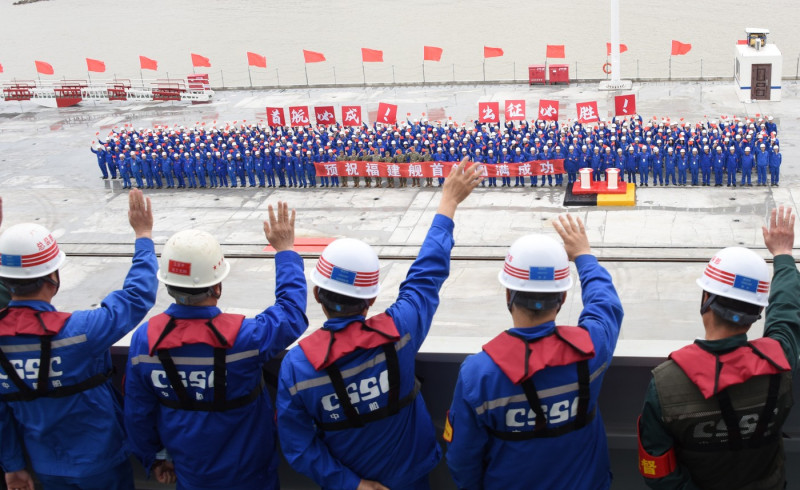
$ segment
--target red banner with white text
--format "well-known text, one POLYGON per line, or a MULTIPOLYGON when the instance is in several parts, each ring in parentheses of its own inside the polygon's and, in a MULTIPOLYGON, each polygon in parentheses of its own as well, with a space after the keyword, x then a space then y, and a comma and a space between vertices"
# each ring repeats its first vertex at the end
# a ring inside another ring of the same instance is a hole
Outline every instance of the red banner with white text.
MULTIPOLYGON (((315 169, 318 177, 329 177, 333 176, 346 177, 350 176, 367 177, 420 177, 424 178, 433 177, 446 177, 457 162, 437 162, 433 161, 410 163, 396 163, 349 161, 337 161, 325 163, 315 163, 315 169)), ((484 177, 505 177, 532 176, 564 174, 563 159, 556 159, 552 160, 539 160, 517 163, 483 164, 483 173, 484 177)))

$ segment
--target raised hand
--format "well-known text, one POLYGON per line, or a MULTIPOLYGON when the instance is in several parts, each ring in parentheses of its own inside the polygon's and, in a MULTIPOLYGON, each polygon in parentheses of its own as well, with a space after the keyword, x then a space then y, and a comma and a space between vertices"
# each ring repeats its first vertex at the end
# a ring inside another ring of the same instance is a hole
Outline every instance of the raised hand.
POLYGON ((481 164, 470 162, 467 156, 460 163, 452 168, 450 173, 444 182, 441 201, 439 206, 438 213, 453 218, 457 207, 479 184, 483 180, 481 164))
POLYGON ((563 240, 565 250, 570 261, 574 261, 576 257, 586 254, 591 254, 591 251, 587 235, 583 224, 580 218, 574 218, 570 215, 562 215, 553 221, 553 225, 557 232, 563 240))
POLYGON ((268 205, 269 219, 263 223, 264 234, 269 244, 277 251, 293 250, 294 241, 295 210, 289 211, 288 204, 280 201, 277 204, 277 219, 272 205, 268 205))
POLYGON ((790 207, 779 206, 777 209, 772 209, 769 222, 769 228, 762 226, 762 231, 765 245, 773 256, 786 254, 791 255, 794 242, 794 230, 795 218, 790 207))
POLYGON ((128 211, 129 222, 135 233, 137 238, 152 238, 153 220, 152 206, 150 198, 145 198, 141 190, 133 189, 129 193, 129 213, 128 211))

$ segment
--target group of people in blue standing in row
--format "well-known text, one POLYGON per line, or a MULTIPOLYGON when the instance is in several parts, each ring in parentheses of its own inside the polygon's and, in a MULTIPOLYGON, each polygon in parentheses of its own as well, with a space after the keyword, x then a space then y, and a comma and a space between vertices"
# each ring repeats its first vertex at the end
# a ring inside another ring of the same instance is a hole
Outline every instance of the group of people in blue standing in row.
MULTIPOLYGON (((123 188, 141 188, 290 187, 317 187, 316 163, 339 161, 374 161, 408 163, 428 161, 457 162, 465 156, 478 163, 489 164, 518 163, 539 160, 563 160, 563 172, 541 177, 541 186, 559 186, 576 183, 580 168, 592 168, 594 180, 604 180, 608 168, 618 168, 621 180, 640 185, 677 186, 753 186, 753 172, 758 186, 778 186, 782 161, 776 124, 771 116, 756 120, 737 118, 691 124, 665 120, 648 122, 636 116, 592 125, 560 123, 556 121, 508 122, 503 125, 462 124, 409 120, 396 124, 378 124, 348 127, 337 124, 295 128, 252 125, 166 129, 162 128, 113 131, 107 140, 92 147, 104 179, 122 177, 123 188)), ((320 187, 348 187, 347 178, 320 176, 320 187)), ((382 180, 366 178, 366 186, 382 186, 382 180)), ((512 187, 511 177, 501 177, 500 187, 512 187)), ((526 186, 525 177, 515 177, 513 187, 526 186)), ((497 188, 497 178, 489 178, 483 185, 497 188)), ((538 176, 530 176, 529 186, 540 186, 538 176)), ((385 179, 387 187, 394 187, 395 179, 385 179)), ((412 186, 421 185, 420 179, 412 179, 412 186)), ((354 175, 354 186, 359 187, 359 177, 354 175)), ((433 186, 433 179, 427 179, 427 186, 433 186)))

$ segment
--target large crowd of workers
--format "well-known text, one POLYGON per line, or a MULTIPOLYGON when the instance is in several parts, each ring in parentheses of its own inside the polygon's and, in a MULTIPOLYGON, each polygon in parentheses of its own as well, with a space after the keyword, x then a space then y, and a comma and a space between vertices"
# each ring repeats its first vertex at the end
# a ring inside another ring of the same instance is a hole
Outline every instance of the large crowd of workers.
MULTIPOLYGON (((546 234, 524 235, 511 245, 498 273, 509 315, 502 323, 510 326, 463 362, 447 414, 440 440, 414 374, 415 360, 440 304, 440 290, 450 274, 456 209, 483 180, 481 165, 464 158, 445 179, 436 215, 394 302, 385 311, 369 315, 380 288, 380 260, 371 245, 343 237, 326 246, 309 276, 314 289, 308 290, 302 257, 294 251, 295 214, 284 202, 270 207, 262 231, 275 252, 275 303, 251 318, 221 311, 219 303, 231 266, 213 235, 196 229, 173 234, 157 259, 152 238, 153 208, 140 190, 129 191, 129 220, 136 237, 132 264, 121 290, 110 293, 97 309, 59 313, 51 303, 59 289, 65 256, 47 228, 28 222, 8 227, 0 236, 0 278, 12 298, 0 315, 0 461, 10 490, 34 490, 34 473, 45 489, 134 489, 129 449, 160 483, 176 483, 180 489, 278 489, 279 449, 292 467, 326 489, 377 490, 430 489, 429 474, 442 458, 444 440, 448 467, 459 489, 610 489, 612 480, 607 439, 597 401, 623 325, 623 305, 610 275, 593 254, 582 221, 565 214, 552 222, 560 241, 546 234), (280 364, 275 405, 265 388, 264 367, 306 331, 309 292, 327 320, 290 350, 280 364), (110 346, 133 329, 124 384, 124 407, 111 382, 110 346), (577 271, 582 307, 577 326, 560 326, 555 320, 574 284, 570 261, 577 271), (136 328, 156 302, 159 280, 175 302, 136 328)), ((764 244, 774 258, 773 273, 761 255, 739 246, 717 251, 697 281, 705 338, 677 351, 655 369, 638 422, 638 468, 646 484, 655 489, 787 488, 781 433, 792 405, 791 385, 800 352, 800 275, 793 259, 794 217, 791 209, 775 208, 763 230, 764 244), (763 337, 749 341, 746 333, 763 312, 766 317, 763 337)))
MULTIPOLYGON (((592 168, 594 180, 604 180, 606 168, 618 168, 621 180, 642 186, 752 186, 754 172, 757 186, 778 186, 782 160, 776 126, 771 116, 754 120, 733 118, 694 123, 670 121, 644 121, 640 116, 591 125, 550 121, 508 122, 503 126, 479 124, 472 126, 415 120, 393 125, 376 123, 371 126, 320 125, 305 127, 275 127, 242 124, 219 127, 162 128, 112 131, 107 140, 92 146, 104 179, 120 176, 124 188, 137 188, 296 187, 348 187, 348 176, 318 177, 314 163, 353 161, 412 163, 425 161, 456 162, 465 157, 487 165, 563 159, 563 173, 540 177, 502 177, 500 187, 559 186, 576 182, 580 168, 592 168)), ((365 186, 388 187, 406 187, 408 178, 363 177, 365 186)), ((411 186, 423 186, 422 178, 411 178, 411 186)), ((482 185, 497 186, 497 179, 492 178, 482 185)), ((354 187, 359 187, 361 177, 352 177, 354 187)), ((433 178, 425 178, 427 187, 434 186, 433 178)))

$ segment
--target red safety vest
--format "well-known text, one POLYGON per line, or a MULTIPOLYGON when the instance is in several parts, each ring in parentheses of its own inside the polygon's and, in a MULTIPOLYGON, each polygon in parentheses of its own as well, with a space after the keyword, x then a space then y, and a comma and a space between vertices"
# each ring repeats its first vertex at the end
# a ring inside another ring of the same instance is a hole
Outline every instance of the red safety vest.
POLYGON ((699 388, 706 400, 729 386, 742 383, 755 376, 776 374, 791 370, 779 341, 767 337, 750 341, 747 345, 723 354, 716 354, 705 350, 696 344, 692 344, 671 353, 669 357, 682 369, 690 380, 699 388))
POLYGON ((421 387, 420 382, 415 379, 414 388, 401 399, 399 395, 400 385, 400 373, 399 360, 395 343, 401 338, 393 319, 385 312, 362 322, 354 322, 337 331, 322 329, 318 330, 299 342, 300 347, 315 370, 325 370, 330 379, 345 415, 345 420, 331 423, 316 422, 319 428, 330 431, 361 427, 369 423, 394 415, 401 409, 413 402, 421 387), (358 350, 366 350, 381 347, 386 358, 389 387, 388 394, 388 405, 364 414, 359 413, 351 402, 340 370, 335 362, 345 356, 358 350))
POLYGON ((177 401, 167 398, 158 398, 161 404, 174 409, 197 411, 227 411, 247 405, 259 397, 264 387, 263 373, 260 382, 246 395, 233 399, 227 400, 227 369, 226 362, 227 350, 233 346, 245 317, 242 315, 222 313, 212 318, 197 318, 185 319, 172 317, 162 312, 148 321, 148 342, 150 355, 156 355, 164 369, 171 386, 178 397, 177 401), (214 376, 213 401, 200 401, 192 398, 185 387, 169 350, 190 344, 205 344, 213 347, 213 364, 214 376))
MULTIPOLYGON (((50 366, 52 354, 52 340, 62 329, 72 314, 68 313, 51 311, 40 311, 27 307, 10 307, 0 311, 0 336, 18 336, 25 335, 34 336, 39 339, 40 347, 39 366, 50 366)), ((31 401, 42 397, 55 398, 70 396, 103 384, 111 377, 112 372, 97 374, 75 384, 66 386, 50 387, 50 369, 39 368, 36 388, 32 388, 23 381, 4 352, 0 348, 0 365, 16 388, 17 392, 0 396, 0 400, 8 402, 15 401, 31 401)))
POLYGON ((483 346, 483 350, 513 383, 521 386, 531 409, 536 413, 536 422, 534 431, 501 431, 489 429, 495 437, 505 440, 525 440, 542 437, 556 437, 581 428, 588 424, 594 417, 596 411, 588 412, 588 406, 590 399, 590 377, 588 360, 595 356, 594 346, 588 330, 578 327, 557 326, 551 334, 535 339, 527 339, 511 331, 505 331, 483 346), (578 373, 578 406, 575 420, 556 428, 548 428, 545 414, 532 377, 537 372, 549 367, 565 366, 575 363, 578 373))

